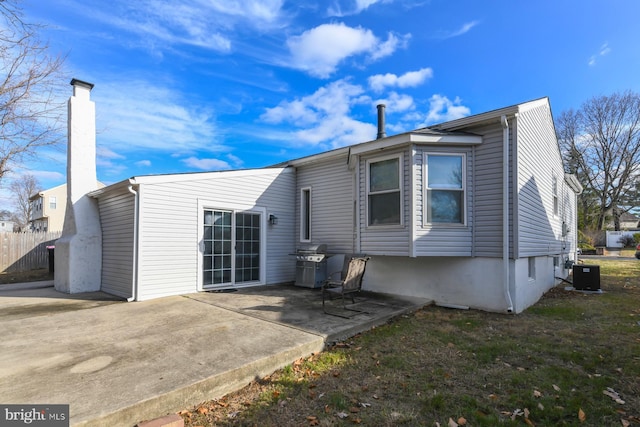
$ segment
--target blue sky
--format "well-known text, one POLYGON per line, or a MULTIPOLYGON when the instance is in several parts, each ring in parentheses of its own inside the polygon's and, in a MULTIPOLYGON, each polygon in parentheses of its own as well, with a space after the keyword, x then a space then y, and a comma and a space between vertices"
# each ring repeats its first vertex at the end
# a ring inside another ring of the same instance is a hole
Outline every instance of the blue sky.
MULTIPOLYGON (((640 1, 580 0, 526 2, 507 0, 336 0, 308 2, 273 0, 24 0, 23 7, 28 21, 48 25, 43 35, 54 53, 65 54, 67 75, 96 84, 91 94, 97 109, 98 179, 108 184, 139 175, 258 167, 376 138, 376 103, 387 104, 387 135, 393 134, 549 95, 554 114, 580 106, 587 98, 624 90, 640 91, 640 1)), ((40 152, 37 160, 16 169, 16 174, 32 173, 46 189, 65 182, 65 148, 40 152)), ((8 202, 6 190, 0 190, 0 206, 8 202)))

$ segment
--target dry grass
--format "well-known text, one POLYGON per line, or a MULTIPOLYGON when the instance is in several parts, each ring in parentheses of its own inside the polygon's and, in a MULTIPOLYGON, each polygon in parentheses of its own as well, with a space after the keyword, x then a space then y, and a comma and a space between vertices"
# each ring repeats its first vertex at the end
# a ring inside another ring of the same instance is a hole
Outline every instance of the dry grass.
POLYGON ((375 426, 418 425, 454 425, 485 426, 506 425, 569 426, 640 425, 640 261, 599 261, 603 293, 596 295, 565 291, 562 287, 553 289, 539 303, 520 315, 511 316, 474 311, 462 311, 429 307, 357 336, 320 354, 301 360, 230 395, 181 411, 186 426, 325 426, 358 424, 375 426))

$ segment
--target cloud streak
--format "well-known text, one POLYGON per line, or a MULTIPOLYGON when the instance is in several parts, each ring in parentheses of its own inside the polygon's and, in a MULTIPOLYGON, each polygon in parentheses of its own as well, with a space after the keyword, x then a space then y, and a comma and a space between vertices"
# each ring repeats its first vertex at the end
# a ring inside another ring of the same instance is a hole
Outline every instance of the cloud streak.
POLYGON ((599 58, 607 55, 611 52, 611 48, 608 45, 608 43, 604 43, 600 48, 598 53, 593 55, 589 58, 588 65, 590 66, 594 66, 596 65, 599 58))

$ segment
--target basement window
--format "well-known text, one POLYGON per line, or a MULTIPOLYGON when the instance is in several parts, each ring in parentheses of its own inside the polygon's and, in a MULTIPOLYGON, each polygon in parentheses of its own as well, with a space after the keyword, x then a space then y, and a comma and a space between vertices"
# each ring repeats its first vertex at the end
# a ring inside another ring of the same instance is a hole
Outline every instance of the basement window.
POLYGON ((535 257, 529 257, 528 260, 528 276, 529 280, 535 280, 536 276, 535 266, 535 261, 536 261, 535 257))

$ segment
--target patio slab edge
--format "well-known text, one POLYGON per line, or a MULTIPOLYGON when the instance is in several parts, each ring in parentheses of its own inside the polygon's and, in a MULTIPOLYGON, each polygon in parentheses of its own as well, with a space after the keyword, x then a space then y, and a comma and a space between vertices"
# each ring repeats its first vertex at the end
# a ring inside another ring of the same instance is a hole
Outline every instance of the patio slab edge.
POLYGON ((324 348, 324 340, 317 336, 309 341, 286 350, 254 361, 238 368, 215 375, 192 384, 190 384, 119 409, 107 414, 101 414, 86 420, 82 420, 73 424, 74 427, 133 426, 140 422, 183 410, 202 402, 221 397, 229 393, 236 391, 249 384, 250 382, 268 375, 300 358, 321 352, 324 348))

